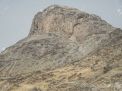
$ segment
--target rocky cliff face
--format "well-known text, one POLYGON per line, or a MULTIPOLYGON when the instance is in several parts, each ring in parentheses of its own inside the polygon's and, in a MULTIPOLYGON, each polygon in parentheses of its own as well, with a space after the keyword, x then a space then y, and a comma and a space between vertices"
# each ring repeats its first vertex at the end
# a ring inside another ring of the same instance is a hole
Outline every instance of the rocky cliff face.
POLYGON ((38 12, 35 16, 33 20, 29 35, 25 39, 21 40, 14 45, 8 48, 0 54, 0 91, 89 91, 87 90, 96 91, 122 91, 122 30, 114 27, 109 24, 96 15, 86 13, 81 11, 77 9, 67 7, 63 7, 56 5, 52 5, 54 6, 50 6, 42 12, 38 12))

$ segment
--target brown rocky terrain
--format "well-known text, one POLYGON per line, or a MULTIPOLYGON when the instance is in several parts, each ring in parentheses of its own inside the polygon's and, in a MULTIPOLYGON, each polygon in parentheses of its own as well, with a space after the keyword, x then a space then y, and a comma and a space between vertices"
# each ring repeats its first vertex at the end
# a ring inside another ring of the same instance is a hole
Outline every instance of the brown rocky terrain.
POLYGON ((104 20, 103 21, 100 17, 93 14, 89 14, 81 11, 77 9, 64 6, 52 5, 47 8, 41 12, 38 12, 35 16, 33 20, 29 35, 12 46, 8 48, 0 54, 0 91, 122 91, 122 31, 120 28, 116 28, 109 24, 104 20))

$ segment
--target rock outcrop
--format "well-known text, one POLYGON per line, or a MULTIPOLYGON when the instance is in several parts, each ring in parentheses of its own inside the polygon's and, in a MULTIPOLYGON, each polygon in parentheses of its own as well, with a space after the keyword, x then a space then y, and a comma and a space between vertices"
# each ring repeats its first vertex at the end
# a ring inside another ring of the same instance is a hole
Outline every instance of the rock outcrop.
POLYGON ((121 91, 122 89, 122 30, 114 27, 103 20, 98 16, 91 14, 86 13, 74 8, 67 7, 63 7, 56 5, 52 5, 43 11, 36 14, 33 20, 29 35, 25 39, 21 40, 14 45, 8 48, 0 54, 0 91, 90 91, 121 91))

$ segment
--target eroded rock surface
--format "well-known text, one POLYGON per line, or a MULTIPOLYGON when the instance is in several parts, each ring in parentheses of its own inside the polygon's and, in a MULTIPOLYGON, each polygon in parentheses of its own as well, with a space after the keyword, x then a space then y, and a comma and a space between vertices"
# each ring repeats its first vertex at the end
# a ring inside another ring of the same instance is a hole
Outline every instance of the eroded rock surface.
POLYGON ((43 11, 36 14, 33 20, 29 35, 25 38, 21 40, 14 45, 8 48, 0 54, 0 91, 90 91, 88 90, 95 91, 122 91, 122 30, 114 27, 103 20, 98 16, 91 14, 86 13, 74 8, 67 7, 63 6, 53 5, 47 8, 43 11))

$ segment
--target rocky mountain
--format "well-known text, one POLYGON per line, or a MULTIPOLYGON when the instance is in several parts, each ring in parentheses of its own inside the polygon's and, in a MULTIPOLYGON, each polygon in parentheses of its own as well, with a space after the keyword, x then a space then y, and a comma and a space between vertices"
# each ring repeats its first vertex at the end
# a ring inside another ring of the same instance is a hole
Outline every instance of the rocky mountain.
POLYGON ((64 6, 52 5, 47 8, 41 12, 38 12, 35 16, 32 23, 29 35, 12 46, 8 48, 0 54, 0 91, 122 91, 122 31, 120 28, 116 28, 111 25, 104 20, 103 21, 100 17, 93 14, 89 14, 81 11, 77 9, 64 6))

